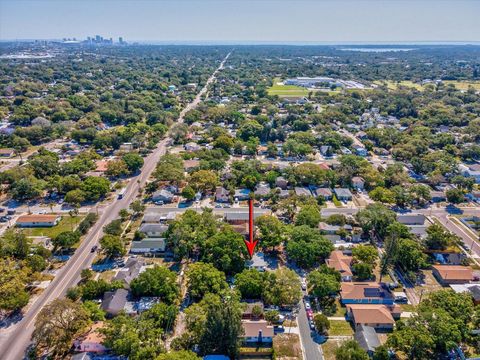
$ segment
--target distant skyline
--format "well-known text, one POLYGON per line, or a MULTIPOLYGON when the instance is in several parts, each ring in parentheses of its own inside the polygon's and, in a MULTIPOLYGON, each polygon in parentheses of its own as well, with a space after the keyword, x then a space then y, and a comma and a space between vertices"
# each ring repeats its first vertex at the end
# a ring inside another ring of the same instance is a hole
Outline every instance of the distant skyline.
POLYGON ((473 0, 268 0, 82 0, 0 0, 0 40, 45 39, 77 38, 84 39, 88 36, 99 35, 116 40, 120 36, 129 41, 177 43, 381 43, 452 42, 471 43, 480 41, 480 1, 473 0))

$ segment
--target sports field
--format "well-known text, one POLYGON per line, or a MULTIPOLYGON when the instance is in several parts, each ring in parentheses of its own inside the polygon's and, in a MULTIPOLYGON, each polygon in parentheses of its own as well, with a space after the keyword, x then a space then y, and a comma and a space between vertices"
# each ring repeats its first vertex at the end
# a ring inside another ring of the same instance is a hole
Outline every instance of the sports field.
MULTIPOLYGON (((414 82, 405 80, 406 81, 398 81, 400 82, 389 80, 384 80, 382 81, 378 80, 373 83, 380 86, 385 84, 389 90, 395 90, 402 86, 407 87, 414 88, 420 91, 424 90, 426 85, 422 85, 414 82)), ((473 80, 473 81, 449 80, 445 80, 442 82, 446 85, 453 84, 457 89, 462 90, 467 90, 472 86, 476 91, 480 90, 480 81, 473 80)))

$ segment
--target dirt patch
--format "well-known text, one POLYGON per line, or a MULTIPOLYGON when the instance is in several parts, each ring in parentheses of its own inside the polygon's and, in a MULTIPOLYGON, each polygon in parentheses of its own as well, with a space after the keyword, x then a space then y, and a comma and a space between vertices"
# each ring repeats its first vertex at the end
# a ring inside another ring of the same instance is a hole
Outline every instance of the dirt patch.
POLYGON ((281 334, 274 337, 273 343, 273 347, 276 360, 302 360, 302 352, 301 348, 300 339, 297 334, 281 334))

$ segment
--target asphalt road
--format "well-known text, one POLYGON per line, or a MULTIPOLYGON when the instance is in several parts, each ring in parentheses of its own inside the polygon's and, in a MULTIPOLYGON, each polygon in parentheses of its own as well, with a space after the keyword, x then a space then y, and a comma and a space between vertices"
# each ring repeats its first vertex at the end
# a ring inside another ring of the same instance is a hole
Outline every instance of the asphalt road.
POLYGON ((317 338, 316 333, 310 329, 305 307, 303 300, 299 304, 300 308, 297 319, 304 357, 304 360, 323 360, 323 354, 319 345, 319 343, 315 342, 315 338, 317 338))
MULTIPOLYGON (((81 270, 90 266, 95 256, 90 250, 93 246, 98 244, 99 239, 103 233, 102 227, 118 217, 119 210, 129 207, 131 202, 137 197, 139 189, 143 187, 153 171, 160 156, 164 154, 171 139, 167 137, 159 143, 156 149, 144 159, 144 165, 139 175, 132 178, 127 187, 124 197, 119 200, 115 200, 104 208, 97 222, 88 233, 75 253, 60 271, 49 286, 30 307, 21 321, 8 330, 2 330, 6 335, 2 337, 2 341, 0 345, 0 360, 15 360, 24 358, 26 349, 30 343, 36 317, 43 307, 55 299, 63 297, 68 288, 75 285, 79 281, 81 270)), ((208 91, 208 85, 214 81, 217 73, 223 68, 225 61, 230 57, 230 52, 223 61, 191 103, 183 109, 177 121, 182 123, 185 114, 199 104, 202 96, 208 91)))

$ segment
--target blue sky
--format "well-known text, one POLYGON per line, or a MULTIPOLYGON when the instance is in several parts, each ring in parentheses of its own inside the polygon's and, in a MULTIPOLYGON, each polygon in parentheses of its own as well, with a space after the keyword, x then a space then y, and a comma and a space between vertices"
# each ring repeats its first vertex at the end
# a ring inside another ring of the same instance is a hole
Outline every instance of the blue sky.
POLYGON ((249 42, 389 42, 451 41, 468 42, 480 41, 480 1, 474 0, 134 0, 0 0, 0 39, 56 39, 66 37, 75 37, 81 39, 97 34, 115 38, 122 35, 126 40, 177 42, 218 42, 222 43, 249 42))

